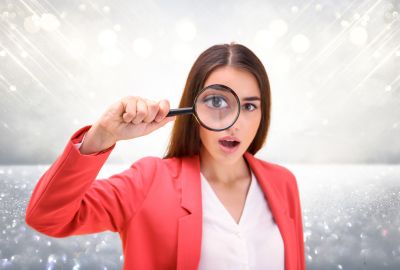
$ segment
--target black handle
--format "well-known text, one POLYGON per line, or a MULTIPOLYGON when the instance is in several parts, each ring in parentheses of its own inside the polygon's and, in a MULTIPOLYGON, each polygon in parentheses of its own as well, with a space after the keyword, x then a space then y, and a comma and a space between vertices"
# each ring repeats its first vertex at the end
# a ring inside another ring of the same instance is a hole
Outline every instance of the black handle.
POLYGON ((182 115, 188 114, 192 114, 194 111, 193 107, 188 107, 186 108, 170 109, 169 114, 168 112, 167 117, 169 116, 182 115))

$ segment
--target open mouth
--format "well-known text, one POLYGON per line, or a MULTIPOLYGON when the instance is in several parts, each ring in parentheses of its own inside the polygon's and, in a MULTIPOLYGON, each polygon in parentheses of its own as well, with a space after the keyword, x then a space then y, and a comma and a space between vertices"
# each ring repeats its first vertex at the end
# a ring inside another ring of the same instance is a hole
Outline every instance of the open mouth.
POLYGON ((236 141, 224 140, 219 140, 219 143, 224 146, 229 148, 233 148, 237 146, 240 142, 236 141))

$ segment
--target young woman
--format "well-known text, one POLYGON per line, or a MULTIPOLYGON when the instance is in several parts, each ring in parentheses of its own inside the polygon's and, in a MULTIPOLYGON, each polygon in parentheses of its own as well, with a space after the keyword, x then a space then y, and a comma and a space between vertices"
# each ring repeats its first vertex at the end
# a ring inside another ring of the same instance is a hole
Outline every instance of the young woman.
POLYGON ((298 187, 295 176, 285 167, 256 158, 255 154, 264 144, 270 123, 271 101, 270 88, 267 74, 261 62, 253 52, 243 45, 232 43, 213 46, 204 51, 195 62, 189 74, 179 107, 191 107, 201 89, 214 84, 221 84, 233 89, 239 100, 239 115, 233 125, 221 131, 210 130, 201 125, 194 115, 167 116, 170 107, 168 100, 152 101, 138 96, 128 96, 111 105, 95 123, 81 128, 73 134, 63 152, 39 180, 34 190, 26 211, 26 223, 38 231, 52 237, 63 237, 111 230, 120 234, 124 253, 124 269, 270 269, 305 270, 302 218, 298 187), (124 171, 101 181, 96 176, 119 140, 127 140, 148 134, 175 119, 167 152, 163 158, 149 156, 141 158, 124 171))

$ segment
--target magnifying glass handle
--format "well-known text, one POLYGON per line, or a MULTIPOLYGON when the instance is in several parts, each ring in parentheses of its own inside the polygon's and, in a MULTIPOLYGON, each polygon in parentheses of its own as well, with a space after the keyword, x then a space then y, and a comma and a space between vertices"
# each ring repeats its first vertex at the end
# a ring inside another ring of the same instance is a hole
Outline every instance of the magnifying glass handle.
POLYGON ((185 108, 171 109, 170 108, 169 114, 168 112, 167 117, 170 116, 180 115, 191 114, 194 112, 193 107, 189 107, 185 108))

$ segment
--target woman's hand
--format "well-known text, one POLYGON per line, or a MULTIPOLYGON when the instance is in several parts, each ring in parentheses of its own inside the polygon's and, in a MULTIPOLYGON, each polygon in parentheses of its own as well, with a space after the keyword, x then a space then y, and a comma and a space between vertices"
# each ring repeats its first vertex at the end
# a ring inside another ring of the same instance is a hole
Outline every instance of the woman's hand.
POLYGON ((101 151, 110 147, 120 140, 127 140, 146 135, 165 125, 167 123, 176 119, 176 116, 166 117, 170 108, 169 100, 162 100, 157 102, 136 96, 127 96, 110 106, 89 130, 86 135, 85 139, 80 148, 80 153, 87 154, 101 151))

